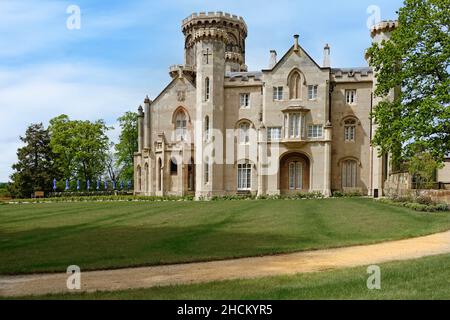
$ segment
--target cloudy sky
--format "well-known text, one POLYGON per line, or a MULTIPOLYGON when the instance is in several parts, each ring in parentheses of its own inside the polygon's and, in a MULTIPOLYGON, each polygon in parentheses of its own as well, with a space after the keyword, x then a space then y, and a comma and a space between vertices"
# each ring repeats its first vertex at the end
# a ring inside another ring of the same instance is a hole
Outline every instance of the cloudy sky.
MULTIPOLYGON (((12 165, 16 160, 16 151, 20 144, 19 137, 30 123, 42 122, 47 125, 49 119, 63 113, 74 119, 103 119, 109 124, 117 127, 116 120, 124 111, 135 110, 147 93, 153 99, 169 81, 168 66, 183 62, 183 36, 180 30, 181 20, 193 12, 206 11, 224 11, 243 16, 249 28, 246 57, 250 71, 267 67, 270 49, 275 49, 281 56, 292 44, 292 35, 299 33, 301 45, 320 63, 324 44, 329 43, 332 49, 332 67, 350 67, 365 66, 364 51, 370 44, 367 22, 378 15, 373 8, 379 8, 382 19, 394 19, 396 10, 401 6, 402 0, 299 0, 295 1, 283 0, 211 0, 123 1, 115 0, 103 1, 83 0, 79 1, 37 0, 0 0, 0 181, 8 181, 12 165), (71 5, 77 5, 81 11, 81 28, 73 30, 67 29, 67 8, 71 5)), ((115 140, 119 132, 115 130, 109 134, 115 140)))

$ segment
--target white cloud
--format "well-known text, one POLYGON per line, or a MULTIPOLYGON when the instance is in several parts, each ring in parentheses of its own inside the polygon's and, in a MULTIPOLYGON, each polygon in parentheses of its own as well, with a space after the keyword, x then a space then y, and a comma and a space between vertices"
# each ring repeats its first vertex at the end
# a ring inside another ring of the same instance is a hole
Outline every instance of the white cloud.
MULTIPOLYGON (((16 161, 16 150, 20 145, 19 136, 23 134, 29 124, 39 122, 47 124, 49 119, 63 113, 74 119, 85 119, 94 120, 102 118, 110 125, 117 127, 115 119, 126 111, 135 109, 145 96, 146 89, 136 81, 140 76, 136 74, 118 78, 116 71, 83 64, 52 64, 48 65, 27 66, 13 71, 0 69, 0 126, 2 130, 2 138, 0 142, 0 150, 2 157, 0 164, 0 181, 6 181, 11 172, 11 164, 16 161)), ((118 136, 117 128, 109 134, 114 139, 118 136)))

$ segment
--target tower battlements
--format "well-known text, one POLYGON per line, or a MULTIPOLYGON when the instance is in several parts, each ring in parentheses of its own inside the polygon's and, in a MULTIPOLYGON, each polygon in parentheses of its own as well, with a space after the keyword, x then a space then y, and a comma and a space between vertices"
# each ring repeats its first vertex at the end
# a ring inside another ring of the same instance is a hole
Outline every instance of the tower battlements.
POLYGON ((220 12, 206 12, 194 13, 182 21, 182 31, 185 36, 185 65, 195 65, 196 61, 195 57, 199 51, 197 51, 196 44, 206 41, 221 41, 224 46, 223 58, 226 63, 226 67, 227 71, 241 71, 246 70, 245 61, 245 40, 247 36, 247 25, 242 17, 218 11, 220 12))
POLYGON ((198 25, 196 26, 208 24, 211 26, 219 26, 237 27, 241 29, 247 34, 247 26, 243 18, 239 16, 219 11, 217 12, 204 12, 194 13, 182 21, 182 30, 184 34, 188 28, 198 25))
POLYGON ((391 32, 399 26, 398 21, 394 20, 386 20, 378 23, 371 28, 371 37, 373 38, 378 35, 382 33, 386 33, 391 32))

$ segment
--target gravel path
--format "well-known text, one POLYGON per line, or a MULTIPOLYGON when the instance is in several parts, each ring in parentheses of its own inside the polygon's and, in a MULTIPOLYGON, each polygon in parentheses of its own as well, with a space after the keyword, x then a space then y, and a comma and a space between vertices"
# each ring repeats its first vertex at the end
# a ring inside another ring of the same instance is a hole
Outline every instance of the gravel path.
MULTIPOLYGON (((350 267, 375 264, 391 261, 405 260, 446 253, 450 253, 450 231, 422 237, 376 244, 284 254, 280 255, 196 263, 99 271, 81 272, 81 291, 109 291, 172 285, 214 281, 219 280, 253 278, 269 276, 321 271, 350 267)), ((67 274, 42 274, 15 276, 0 276, 0 296, 18 296, 70 292, 66 287, 67 274)))

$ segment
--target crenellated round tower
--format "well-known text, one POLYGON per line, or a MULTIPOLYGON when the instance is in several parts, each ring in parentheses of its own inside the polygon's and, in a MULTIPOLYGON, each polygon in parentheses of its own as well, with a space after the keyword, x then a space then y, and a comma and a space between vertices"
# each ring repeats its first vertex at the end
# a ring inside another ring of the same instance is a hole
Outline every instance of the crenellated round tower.
MULTIPOLYGON (((389 169, 389 161, 388 159, 389 155, 379 156, 380 150, 378 147, 371 146, 370 150, 372 166, 371 181, 371 186, 369 189, 369 195, 376 197, 384 195, 384 185, 389 169)), ((371 28, 370 33, 372 40, 372 42, 381 45, 383 41, 388 41, 391 37, 391 33, 399 26, 398 21, 386 20, 378 23, 371 28)), ((391 90, 388 95, 381 97, 373 95, 372 102, 374 109, 382 100, 388 100, 392 101, 396 98, 397 94, 396 90, 391 90)), ((372 92, 375 92, 377 87, 377 77, 375 72, 372 87, 372 92)), ((373 135, 377 131, 378 127, 373 119, 372 128, 373 135)), ((366 55, 366 60, 370 63, 370 58, 366 55)))
POLYGON ((224 173, 224 156, 222 151, 225 144, 224 135, 225 130, 224 123, 225 116, 224 109, 224 84, 226 72, 233 72, 246 71, 245 60, 245 40, 247 36, 247 26, 241 17, 221 12, 193 13, 192 15, 182 21, 182 30, 185 36, 185 66, 195 71, 196 91, 195 141, 196 185, 196 198, 209 197, 215 194, 219 194, 223 189, 224 173))
POLYGON ((247 26, 242 17, 221 12, 200 12, 191 15, 182 21, 182 31, 185 36, 185 65, 192 66, 197 66, 197 60, 196 58, 199 53, 198 43, 204 40, 213 39, 222 42, 224 49, 224 54, 220 58, 224 59, 226 71, 233 71, 238 72, 247 70, 245 63, 245 40, 247 36, 247 26))

